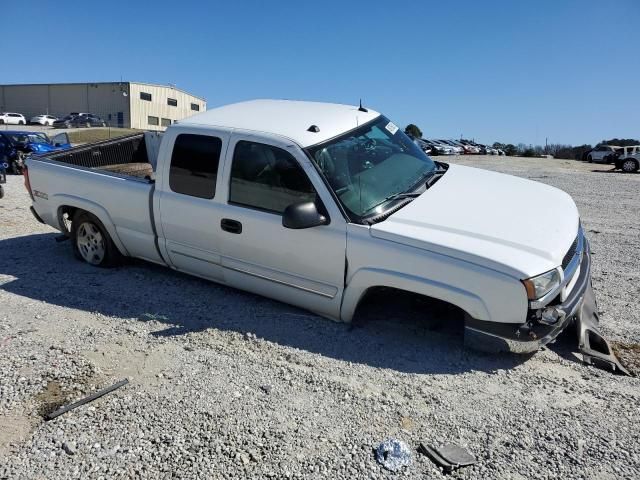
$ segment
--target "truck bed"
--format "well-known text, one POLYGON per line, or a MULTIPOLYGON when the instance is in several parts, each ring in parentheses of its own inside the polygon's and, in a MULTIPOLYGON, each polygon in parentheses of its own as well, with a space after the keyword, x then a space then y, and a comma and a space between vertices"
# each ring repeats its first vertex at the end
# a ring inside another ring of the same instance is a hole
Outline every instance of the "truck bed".
POLYGON ((155 236, 152 203, 154 187, 154 168, 158 147, 159 134, 146 132, 81 146, 40 156, 31 156, 26 161, 28 176, 34 195, 33 208, 44 222, 63 231, 67 228, 61 220, 61 213, 68 206, 89 211, 100 219, 122 253, 158 263, 164 263, 155 246, 155 236))
POLYGON ((147 140, 148 136, 153 134, 138 133, 113 139, 79 146, 71 149, 40 156, 35 158, 41 160, 50 160, 87 169, 96 170, 126 177, 134 177, 151 181, 153 177, 155 159, 150 158, 148 151, 148 143, 154 141, 154 135, 147 140))

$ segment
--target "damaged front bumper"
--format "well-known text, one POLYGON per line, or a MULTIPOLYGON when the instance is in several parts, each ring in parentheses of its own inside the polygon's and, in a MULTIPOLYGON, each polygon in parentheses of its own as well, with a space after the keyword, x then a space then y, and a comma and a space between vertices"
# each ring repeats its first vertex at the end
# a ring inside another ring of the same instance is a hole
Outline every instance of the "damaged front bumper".
POLYGON ((584 244, 578 277, 571 291, 563 302, 546 308, 546 318, 556 318, 555 323, 551 324, 533 320, 522 325, 489 322, 468 318, 465 323, 465 345, 481 351, 497 352, 532 353, 551 342, 568 326, 575 323, 578 336, 578 347, 585 363, 608 368, 614 371, 629 375, 627 371, 618 361, 608 343, 599 332, 599 320, 596 302, 592 287, 590 270, 591 258, 588 242, 584 238, 584 244))

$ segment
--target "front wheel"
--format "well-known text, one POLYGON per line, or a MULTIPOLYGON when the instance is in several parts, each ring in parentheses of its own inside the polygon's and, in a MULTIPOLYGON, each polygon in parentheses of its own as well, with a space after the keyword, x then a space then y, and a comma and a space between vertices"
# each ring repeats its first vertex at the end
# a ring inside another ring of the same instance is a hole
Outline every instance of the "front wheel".
POLYGON ((0 187, 0 198, 1 200, 4 196, 4 190, 1 184, 0 187))
POLYGON ((633 159, 627 159, 622 162, 621 168, 623 172, 627 173, 631 173, 635 172, 639 169, 639 165, 637 161, 633 159))
POLYGON ((20 125, 24 125, 24 121, 21 120, 17 123, 20 125))
POLYGON ((73 242, 73 249, 76 257, 92 265, 102 267, 113 267, 120 263, 122 256, 113 242, 103 225, 98 218, 87 212, 81 211, 74 216, 71 227, 71 235, 73 242))
POLYGON ((591 155, 588 155, 587 159, 588 163, 592 163, 593 161, 593 159, 591 155))

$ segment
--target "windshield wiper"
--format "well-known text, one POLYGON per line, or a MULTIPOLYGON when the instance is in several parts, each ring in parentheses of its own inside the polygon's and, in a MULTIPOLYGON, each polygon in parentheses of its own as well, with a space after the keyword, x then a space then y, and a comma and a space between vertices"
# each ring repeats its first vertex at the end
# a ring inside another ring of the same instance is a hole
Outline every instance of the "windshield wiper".
POLYGON ((434 170, 428 174, 425 178, 425 186, 427 189, 430 187, 440 178, 447 172, 447 169, 443 168, 439 168, 439 169, 434 170))
POLYGON ((384 203, 388 201, 400 199, 405 198, 415 198, 421 195, 424 192, 401 192, 391 195, 390 195, 380 202, 380 203, 384 203))

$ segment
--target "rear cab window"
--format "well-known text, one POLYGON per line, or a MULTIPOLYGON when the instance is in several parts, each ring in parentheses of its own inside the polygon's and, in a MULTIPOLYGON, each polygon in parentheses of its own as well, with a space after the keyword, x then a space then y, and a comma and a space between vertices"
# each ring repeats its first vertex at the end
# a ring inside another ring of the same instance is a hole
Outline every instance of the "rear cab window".
POLYGON ((222 141, 220 137, 194 134, 180 134, 176 137, 171 158, 169 177, 169 186, 172 192, 207 199, 213 199, 215 195, 218 170, 222 145, 222 141))

